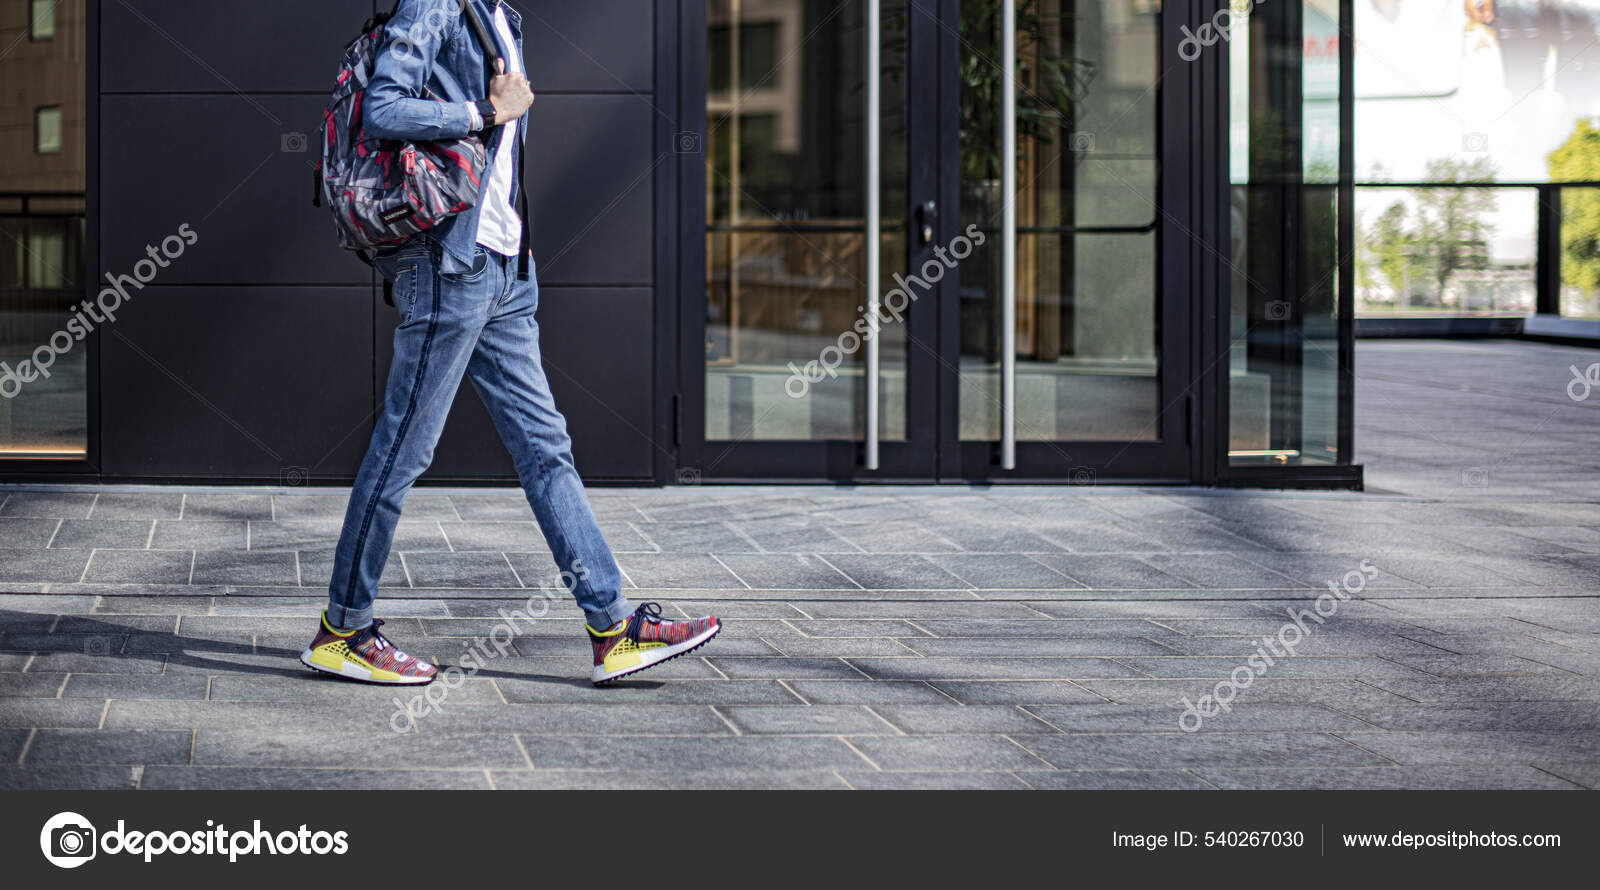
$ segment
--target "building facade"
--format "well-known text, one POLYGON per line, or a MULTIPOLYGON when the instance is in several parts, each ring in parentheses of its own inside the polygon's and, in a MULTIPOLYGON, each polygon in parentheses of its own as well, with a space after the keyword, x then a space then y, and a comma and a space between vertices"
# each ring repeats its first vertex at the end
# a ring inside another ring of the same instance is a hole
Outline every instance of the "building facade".
MULTIPOLYGON (((528 72, 536 93, 526 157, 546 369, 571 426, 579 469, 593 483, 676 484, 725 481, 1132 482, 1359 487, 1352 451, 1352 348, 1350 47, 1302 39, 1350 22, 1350 2, 1269 3, 1233 19, 1215 3, 1148 0, 600 0, 588 4, 507 0, 523 14, 528 72)), ((319 120, 343 46, 387 0, 300 0, 224 4, 195 0, 0 0, 0 77, 6 97, 0 139, 0 480, 336 484, 353 478, 383 392, 394 316, 368 266, 338 249, 327 211, 310 205, 319 120)), ((473 484, 513 481, 512 465, 475 393, 463 386, 426 481, 473 484)))

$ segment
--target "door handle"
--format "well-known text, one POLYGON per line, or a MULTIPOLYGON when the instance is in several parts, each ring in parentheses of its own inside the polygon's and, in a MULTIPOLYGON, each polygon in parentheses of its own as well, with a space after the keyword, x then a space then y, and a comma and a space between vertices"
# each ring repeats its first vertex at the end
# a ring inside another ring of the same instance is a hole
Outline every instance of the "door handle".
POLYGON ((936 202, 930 200, 919 205, 917 209, 917 225, 920 233, 921 245, 925 246, 933 242, 936 231, 938 215, 936 202))

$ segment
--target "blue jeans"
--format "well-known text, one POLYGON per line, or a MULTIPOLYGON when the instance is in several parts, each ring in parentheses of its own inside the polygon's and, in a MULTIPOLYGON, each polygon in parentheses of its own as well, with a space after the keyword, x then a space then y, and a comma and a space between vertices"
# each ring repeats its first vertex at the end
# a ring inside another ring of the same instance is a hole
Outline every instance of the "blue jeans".
POLYGON ((511 454, 523 489, 558 565, 592 628, 605 630, 631 614, 634 608, 620 592, 620 571, 596 521, 575 466, 565 420, 556 407, 541 362, 536 311, 539 291, 535 277, 516 279, 516 260, 477 248, 470 271, 457 275, 440 273, 441 251, 436 242, 419 235, 392 253, 375 258, 377 269, 391 283, 399 319, 384 403, 353 488, 337 550, 329 592, 328 622, 344 630, 370 625, 373 602, 407 493, 429 464, 463 374, 471 380, 511 454))

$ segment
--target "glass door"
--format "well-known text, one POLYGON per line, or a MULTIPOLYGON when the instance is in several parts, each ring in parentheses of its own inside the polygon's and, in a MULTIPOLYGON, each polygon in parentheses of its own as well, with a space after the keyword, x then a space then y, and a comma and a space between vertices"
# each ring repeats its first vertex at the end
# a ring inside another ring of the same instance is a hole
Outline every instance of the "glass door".
POLYGON ((703 409, 695 471, 719 478, 852 478, 864 475, 931 475, 932 428, 913 407, 917 362, 909 355, 914 316, 932 312, 912 304, 923 294, 897 295, 916 245, 911 244, 914 154, 927 149, 911 136, 924 112, 913 112, 912 97, 922 73, 912 63, 912 32, 932 29, 933 19, 912 15, 912 0, 710 0, 706 6, 705 271, 703 409))
POLYGON ((1161 247, 1167 226, 1162 207, 1161 4, 1155 0, 960 0, 959 219, 984 241, 961 266, 955 307, 958 364, 951 372, 957 460, 946 472, 966 478, 1040 477, 1068 481, 1185 477, 1189 472, 1184 424, 1188 409, 1179 335, 1161 291, 1161 247))

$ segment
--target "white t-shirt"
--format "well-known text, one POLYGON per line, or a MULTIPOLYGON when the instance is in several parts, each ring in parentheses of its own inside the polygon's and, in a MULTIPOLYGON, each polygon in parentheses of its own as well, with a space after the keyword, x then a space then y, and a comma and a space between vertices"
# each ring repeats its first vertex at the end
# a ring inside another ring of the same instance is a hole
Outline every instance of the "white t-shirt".
MULTIPOLYGON (((518 128, 521 118, 504 123, 499 148, 494 156, 478 222, 477 243, 490 250, 505 256, 517 257, 521 246, 522 222, 512 203, 512 192, 514 147, 519 136, 518 128)), ((502 5, 496 3, 494 27, 503 46, 509 48, 506 58, 509 73, 522 73, 521 55, 515 51, 515 42, 502 5)))

